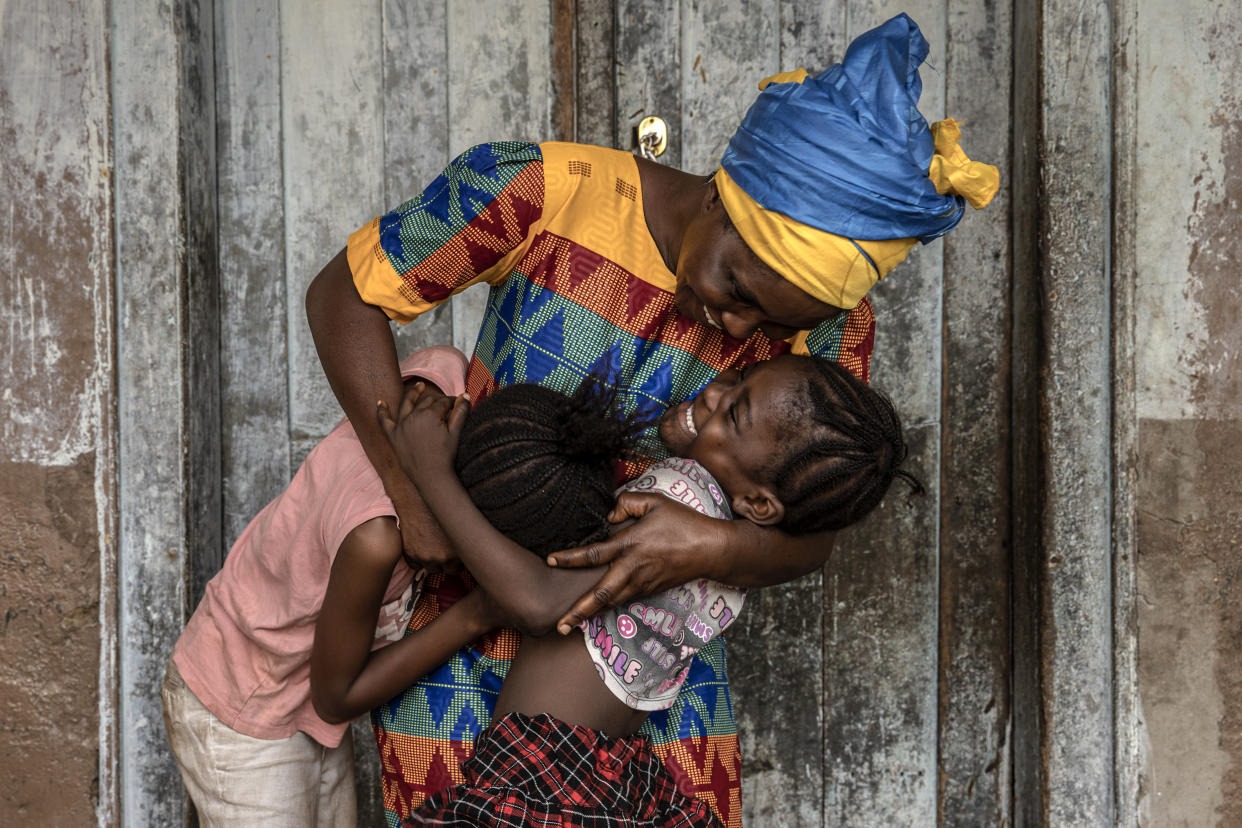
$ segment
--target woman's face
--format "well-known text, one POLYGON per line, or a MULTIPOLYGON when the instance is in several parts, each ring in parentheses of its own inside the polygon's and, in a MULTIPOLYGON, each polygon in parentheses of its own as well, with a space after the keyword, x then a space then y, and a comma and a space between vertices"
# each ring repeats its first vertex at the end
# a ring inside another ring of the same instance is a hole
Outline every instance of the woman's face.
POLYGON ((812 329, 841 310, 837 307, 821 302, 784 279, 759 259, 730 225, 714 184, 709 184, 710 192, 699 215, 691 222, 683 238, 676 267, 677 285, 675 299, 679 311, 692 319, 722 330, 734 338, 745 340, 757 329, 772 339, 787 339, 799 331, 812 329))

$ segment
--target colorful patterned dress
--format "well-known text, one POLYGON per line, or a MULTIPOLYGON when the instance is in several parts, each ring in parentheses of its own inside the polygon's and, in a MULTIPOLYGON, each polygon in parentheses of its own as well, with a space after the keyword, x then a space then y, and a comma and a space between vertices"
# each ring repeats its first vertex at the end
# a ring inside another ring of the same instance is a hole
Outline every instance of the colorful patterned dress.
MULTIPOLYGON (((421 195, 369 223, 349 238, 348 258, 360 296, 398 321, 407 321, 478 281, 492 287, 467 379, 467 389, 477 401, 499 386, 529 381, 568 392, 603 364, 608 366, 630 409, 669 406, 691 398, 718 373, 793 350, 832 357, 866 381, 875 322, 868 302, 786 342, 756 333, 743 343, 680 315, 674 305, 675 278, 665 265, 646 226, 637 164, 629 153, 568 143, 502 143, 479 145, 460 155, 421 195)), ((475 737, 488 723, 496 696, 519 640, 515 631, 500 631, 462 651, 442 667, 371 714, 383 765, 384 800, 389 824, 394 825, 433 792, 463 781, 459 764, 471 754, 475 737)), ((643 728, 683 792, 706 801, 728 826, 741 826, 740 752, 725 669, 725 644, 719 639, 699 652, 674 707, 651 715, 643 728)), ((424 626, 471 587, 468 577, 432 578, 409 628, 424 626)), ((653 430, 645 447, 654 457, 664 456, 653 430)))

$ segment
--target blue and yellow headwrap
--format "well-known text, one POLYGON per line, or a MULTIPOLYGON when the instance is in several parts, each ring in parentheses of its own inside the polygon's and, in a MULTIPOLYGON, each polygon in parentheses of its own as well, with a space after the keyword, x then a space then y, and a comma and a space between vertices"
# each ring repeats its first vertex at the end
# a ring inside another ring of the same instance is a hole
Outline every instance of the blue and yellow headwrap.
POLYGON ((803 70, 776 75, 760 83, 761 92, 730 141, 715 180, 727 213, 747 245, 776 272, 822 302, 844 308, 854 308, 874 283, 904 259, 916 241, 926 243, 948 232, 961 220, 966 200, 977 209, 987 205, 1000 186, 997 168, 970 160, 958 145, 960 125, 951 118, 929 126, 917 108, 922 87, 918 69, 928 54, 929 45, 912 19, 902 13, 852 41, 842 62, 813 77, 803 70))

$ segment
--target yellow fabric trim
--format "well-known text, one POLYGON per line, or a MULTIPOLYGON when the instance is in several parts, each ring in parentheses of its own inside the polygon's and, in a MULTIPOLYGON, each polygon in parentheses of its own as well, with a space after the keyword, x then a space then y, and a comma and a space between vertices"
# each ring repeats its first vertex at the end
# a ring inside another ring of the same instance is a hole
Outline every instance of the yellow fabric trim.
POLYGON ((541 222, 532 223, 523 241, 507 253, 489 269, 455 286, 449 296, 433 304, 417 297, 413 290, 404 290, 404 280, 395 270, 380 246, 378 217, 350 236, 347 248, 347 257, 356 288, 364 302, 377 306, 391 319, 404 325, 431 309, 473 286, 482 283, 494 285, 502 283, 528 249, 531 240, 538 231, 541 222))
POLYGON ((809 355, 810 353, 806 341, 810 331, 800 331, 791 338, 787 340, 791 346, 791 353, 798 355, 809 355))
POLYGON ((728 215, 744 241, 761 260, 789 282, 820 301, 844 309, 851 309, 857 305, 874 283, 904 259, 915 243, 914 238, 857 242, 804 224, 777 212, 765 210, 737 185, 723 168, 716 173, 716 185, 728 215), (875 264, 875 269, 860 250, 865 250, 875 264))
POLYGON ((401 280, 382 251, 379 239, 379 217, 377 217, 350 235, 347 246, 347 258, 356 288, 364 302, 381 308, 390 319, 405 324, 432 307, 428 302, 413 304, 397 290, 401 284, 401 280))
POLYGON ((803 68, 790 71, 778 73, 761 80, 758 85, 760 91, 764 90, 767 86, 773 83, 784 83, 791 82, 799 84, 803 83, 806 78, 810 74, 803 68))
POLYGON ((667 268, 647 228, 644 211, 641 181, 635 156, 628 152, 595 146, 563 142, 546 142, 539 145, 544 160, 545 204, 542 222, 548 232, 561 236, 600 254, 626 271, 662 290, 673 292, 676 287, 676 278, 667 268), (574 209, 563 209, 575 194, 579 195, 574 209))
POLYGON ((990 202, 999 189, 999 171, 995 166, 971 160, 959 145, 961 136, 960 123, 951 118, 931 124, 935 150, 929 169, 929 176, 940 194, 955 194, 963 197, 976 209, 980 209, 990 202))

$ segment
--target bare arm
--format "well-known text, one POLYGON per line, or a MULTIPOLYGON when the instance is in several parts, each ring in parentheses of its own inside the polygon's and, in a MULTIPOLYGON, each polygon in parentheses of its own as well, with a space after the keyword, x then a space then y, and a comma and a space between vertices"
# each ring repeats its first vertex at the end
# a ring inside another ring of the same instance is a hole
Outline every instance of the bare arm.
POLYGON ((401 553, 401 537, 392 518, 376 518, 353 529, 338 550, 317 624, 311 658, 311 700, 319 716, 332 724, 347 721, 392 697, 447 660, 454 653, 493 627, 484 592, 476 591, 457 602, 432 623, 397 642, 372 652, 371 648, 382 598, 401 553))
POLYGON ((604 569, 550 570, 542 559, 496 530, 472 502, 453 469, 458 437, 468 411, 468 401, 461 397, 454 401, 419 392, 418 386, 405 396, 396 422, 382 406, 378 418, 405 469, 418 488, 431 513, 444 519, 440 522, 463 564, 516 626, 527 634, 546 635, 579 595, 604 575, 604 569))
POLYGON ((702 515, 661 495, 624 493, 609 518, 614 522, 636 518, 637 522, 606 539, 585 547, 556 553, 547 560, 551 567, 597 567, 609 563, 608 572, 575 602, 571 610, 561 618, 557 628, 563 633, 606 607, 621 605, 636 595, 652 594, 703 576, 739 587, 761 587, 789 581, 822 567, 831 554, 834 534, 826 533, 791 536, 777 529, 761 527, 745 520, 720 521, 702 515))
POLYGON ((384 400, 393 405, 400 404, 402 384, 394 342, 387 317, 380 308, 364 303, 356 288, 344 249, 328 263, 309 286, 306 296, 307 316, 316 349, 330 385, 357 434, 364 451, 380 477, 400 519, 402 539, 407 554, 435 571, 452 558, 446 542, 424 507, 413 484, 407 479, 374 417, 376 400, 384 400))

